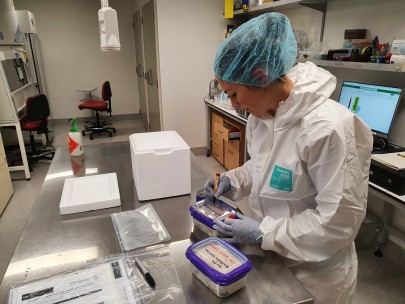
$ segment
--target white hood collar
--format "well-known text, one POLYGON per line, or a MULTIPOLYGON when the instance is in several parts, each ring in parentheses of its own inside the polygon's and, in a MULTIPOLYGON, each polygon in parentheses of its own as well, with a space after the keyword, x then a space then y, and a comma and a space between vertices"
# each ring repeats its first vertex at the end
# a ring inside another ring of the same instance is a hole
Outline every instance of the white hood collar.
POLYGON ((288 98, 282 103, 280 105, 276 113, 276 122, 275 129, 285 128, 291 123, 303 117, 327 100, 334 91, 336 87, 336 77, 329 72, 317 66, 311 62, 307 62, 305 63, 299 63, 290 70, 287 75, 295 84, 288 98))

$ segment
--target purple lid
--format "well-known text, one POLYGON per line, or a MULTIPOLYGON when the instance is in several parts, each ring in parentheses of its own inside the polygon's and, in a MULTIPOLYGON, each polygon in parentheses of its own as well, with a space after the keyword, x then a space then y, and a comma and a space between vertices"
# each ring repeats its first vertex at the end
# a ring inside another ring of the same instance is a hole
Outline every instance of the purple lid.
POLYGON ((252 269, 251 262, 246 257, 246 256, 233 246, 227 242, 217 237, 210 237, 192 245, 186 250, 186 256, 190 261, 198 270, 209 278, 215 283, 221 286, 226 286, 244 277, 252 269))
POLYGON ((232 214, 236 214, 236 210, 221 200, 216 198, 215 204, 211 198, 205 198, 205 199, 197 202, 190 206, 189 209, 192 217, 205 225, 213 230, 213 225, 215 225, 214 219, 223 220, 227 217, 232 214))

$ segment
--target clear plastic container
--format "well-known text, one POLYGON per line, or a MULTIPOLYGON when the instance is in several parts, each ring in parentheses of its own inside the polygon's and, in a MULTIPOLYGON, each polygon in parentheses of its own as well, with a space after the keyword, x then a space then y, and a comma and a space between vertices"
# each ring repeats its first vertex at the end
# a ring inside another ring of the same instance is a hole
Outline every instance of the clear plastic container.
POLYGON ((191 245, 186 252, 186 256, 192 264, 192 273, 199 279, 212 291, 219 297, 225 297, 230 295, 245 286, 248 272, 252 269, 251 263, 246 256, 230 244, 219 238, 211 237, 191 245))
POLYGON ((217 230, 213 229, 213 227, 215 224, 215 220, 223 220, 228 217, 235 218, 236 216, 236 210, 221 200, 217 199, 213 202, 212 198, 205 198, 202 200, 198 201, 189 207, 189 210, 193 219, 194 225, 205 233, 209 236, 215 237, 222 236, 217 230))

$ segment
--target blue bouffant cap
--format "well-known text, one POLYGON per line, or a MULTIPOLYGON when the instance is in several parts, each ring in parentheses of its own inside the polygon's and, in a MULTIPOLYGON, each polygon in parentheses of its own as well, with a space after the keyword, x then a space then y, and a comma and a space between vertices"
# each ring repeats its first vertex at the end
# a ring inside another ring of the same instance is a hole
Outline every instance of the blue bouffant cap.
POLYGON ((273 12, 264 14, 252 19, 240 26, 225 40, 221 44, 218 49, 214 63, 214 71, 217 78, 225 81, 253 86, 257 86, 264 87, 290 70, 294 64, 297 56, 297 44, 288 18, 282 14, 273 12))

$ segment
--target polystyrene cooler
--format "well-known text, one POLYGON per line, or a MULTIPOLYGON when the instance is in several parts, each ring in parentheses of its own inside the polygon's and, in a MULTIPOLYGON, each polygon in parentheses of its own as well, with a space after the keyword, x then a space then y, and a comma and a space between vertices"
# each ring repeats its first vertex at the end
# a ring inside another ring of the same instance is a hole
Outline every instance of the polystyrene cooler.
POLYGON ((191 193, 190 148, 177 132, 173 131, 163 131, 159 132, 140 133, 130 135, 131 157, 133 176, 136 190, 139 200, 148 200, 174 196, 187 194, 191 193))

